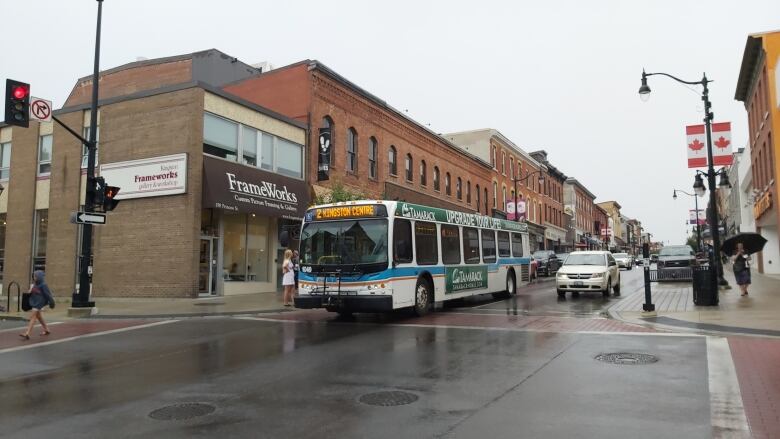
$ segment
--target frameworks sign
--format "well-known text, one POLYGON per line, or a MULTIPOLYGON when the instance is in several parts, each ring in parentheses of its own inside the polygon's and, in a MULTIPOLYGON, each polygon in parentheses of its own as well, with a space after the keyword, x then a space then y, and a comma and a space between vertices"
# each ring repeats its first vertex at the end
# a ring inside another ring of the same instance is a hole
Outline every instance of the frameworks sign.
POLYGON ((299 220, 304 216, 306 207, 308 203, 308 187, 304 181, 287 177, 274 173, 228 161, 204 156, 204 173, 203 206, 217 208, 229 211, 251 213, 299 220))
POLYGON ((100 175, 105 178, 107 184, 121 188, 115 199, 119 200, 181 194, 186 193, 187 159, 187 153, 172 155, 100 165, 100 175))
MULTIPOLYGON (((696 125, 686 126, 688 166, 690 168, 706 167, 708 165, 707 154, 705 125, 700 124, 696 125)), ((733 162, 730 122, 712 123, 712 130, 713 162, 714 166, 720 166, 731 165, 733 162)))

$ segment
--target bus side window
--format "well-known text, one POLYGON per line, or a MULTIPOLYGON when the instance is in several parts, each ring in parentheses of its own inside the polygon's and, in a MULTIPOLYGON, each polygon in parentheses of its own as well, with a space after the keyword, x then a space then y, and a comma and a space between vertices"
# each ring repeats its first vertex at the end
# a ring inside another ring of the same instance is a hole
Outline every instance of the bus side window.
POLYGON ((438 263, 438 254, 437 235, 436 224, 433 223, 417 221, 415 224, 415 242, 417 259, 416 261, 418 265, 433 265, 438 263))
POLYGON ((477 229, 463 227, 463 246, 464 260, 466 264, 477 264, 480 262, 479 233, 477 229))
POLYGON ((460 235, 458 226, 448 225, 441 225, 441 235, 442 259, 444 264, 460 264, 461 262, 460 235))
POLYGON ((495 232, 492 230, 482 230, 482 247, 483 263, 492 263, 496 262, 496 249, 495 232))
POLYGON ((511 236, 512 252, 514 257, 523 257, 523 248, 522 235, 519 233, 512 233, 511 236))
POLYGON ((407 220, 399 219, 395 219, 393 229, 393 247, 394 263, 408 263, 412 262, 412 238, 411 223, 407 220))
POLYGON ((509 233, 500 231, 497 232, 498 242, 498 253, 499 257, 510 257, 510 242, 509 233))

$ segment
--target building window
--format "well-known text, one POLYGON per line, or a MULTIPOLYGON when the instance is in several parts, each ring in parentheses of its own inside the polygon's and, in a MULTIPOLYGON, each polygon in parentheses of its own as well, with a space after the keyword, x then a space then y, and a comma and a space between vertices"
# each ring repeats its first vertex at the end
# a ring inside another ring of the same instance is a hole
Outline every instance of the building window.
POLYGON ((461 200, 462 198, 462 181, 460 177, 458 177, 456 181, 456 196, 458 200, 461 200))
POLYGON ((252 166, 257 166, 258 131, 250 127, 242 126, 241 135, 241 139, 243 163, 252 166))
POLYGON ((515 179, 514 166, 514 159, 511 157, 510 156, 509 163, 509 174, 513 180, 515 179))
POLYGON ((467 204, 471 205, 471 186, 470 181, 467 181, 466 192, 466 200, 467 204))
MULTIPOLYGON (((82 144, 82 159, 81 168, 87 168, 88 162, 88 148, 82 144)), ((84 127, 83 132, 83 137, 88 140, 90 135, 90 127, 84 127)), ((99 143, 100 128, 98 125, 96 132, 96 143, 99 143)), ((96 150, 95 155, 95 164, 97 167, 98 161, 98 150, 96 150)))
POLYGON ((38 270, 45 270, 48 228, 48 209, 44 209, 42 210, 36 210, 34 218, 35 223, 34 227, 33 246, 33 271, 38 270))
POLYGON ((480 191, 480 187, 478 184, 475 186, 476 200, 476 205, 478 213, 479 213, 481 208, 480 199, 481 194, 480 191))
POLYGON ((277 150, 277 155, 276 172, 283 175, 299 178, 302 178, 303 158, 303 146, 278 137, 275 137, 277 150))
POLYGON ((349 172, 356 172, 357 164, 357 133, 353 128, 349 128, 347 134, 347 147, 346 170, 349 172))
POLYGON ((435 166, 434 168, 433 179, 433 186, 435 191, 440 191, 440 173, 439 168, 435 166))
POLYGON ((426 162, 422 159, 420 163, 420 168, 419 172, 420 176, 420 182, 422 186, 426 186, 427 184, 427 175, 426 162))
POLYGON ((39 136, 38 155, 38 175, 49 175, 51 171, 52 145, 52 135, 39 136))
POLYGON ((261 168, 267 170, 272 171, 274 166, 275 147, 274 146, 274 137, 266 133, 262 133, 261 140, 261 168))
POLYGON ((377 178, 377 141, 374 137, 370 137, 368 144, 369 172, 369 178, 373 179, 377 178))
POLYGON ((7 213, 0 213, 0 283, 3 279, 4 265, 5 236, 6 236, 6 225, 7 213))
POLYGON ((504 186, 502 186, 502 201, 503 211, 506 212, 506 199, 507 201, 506 192, 506 187, 504 186))
POLYGON ((494 181, 493 184, 493 208, 496 209, 497 209, 497 192, 498 194, 497 182, 494 181))
POLYGON ((506 175, 506 153, 502 151, 501 174, 506 175))
POLYGON ((491 164, 494 169, 496 169, 497 163, 496 164, 497 155, 497 151, 496 146, 492 146, 491 159, 491 164))
POLYGON ((9 179, 10 175, 10 169, 11 147, 11 141, 6 143, 0 143, 0 180, 5 180, 9 179))
POLYGON ((406 156, 405 163, 405 168, 406 180, 410 182, 414 181, 413 180, 413 160, 411 154, 407 154, 406 156))
POLYGON ((488 189, 486 188, 484 188, 484 198, 483 196, 484 203, 484 207, 485 213, 487 216, 488 212, 488 189))
POLYGON ((238 124, 223 118, 218 117, 209 113, 204 113, 204 152, 208 154, 234 161, 236 161, 238 154, 238 124))
POLYGON ((268 237, 272 235, 270 228, 270 222, 268 218, 250 214, 241 214, 225 212, 223 219, 224 238, 223 243, 223 266, 222 277, 224 281, 233 282, 270 282, 270 269, 272 262, 270 258, 270 241, 268 237))
POLYGON ((451 194, 451 179, 450 174, 448 171, 445 176, 445 191, 447 196, 450 196, 451 194))
POLYGON ((395 176, 397 175, 397 152, 395 147, 391 145, 389 149, 388 156, 388 161, 389 171, 390 175, 395 176))

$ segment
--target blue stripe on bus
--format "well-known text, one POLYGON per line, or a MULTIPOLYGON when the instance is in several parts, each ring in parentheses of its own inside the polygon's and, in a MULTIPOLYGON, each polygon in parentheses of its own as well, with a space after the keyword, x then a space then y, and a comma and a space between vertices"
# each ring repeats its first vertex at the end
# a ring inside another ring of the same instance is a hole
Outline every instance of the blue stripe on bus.
MULTIPOLYGON (((343 283, 354 282, 381 281, 399 277, 416 277, 420 272, 426 271, 434 275, 445 275, 445 266, 419 266, 417 267, 402 267, 387 269, 380 272, 357 276, 343 276, 341 279, 343 283)), ((498 263, 490 264, 481 264, 487 266, 489 272, 497 272, 500 265, 519 265, 531 263, 529 258, 500 258, 498 263)), ((321 278, 311 273, 299 272, 299 280, 315 282, 319 279, 321 283, 321 278)), ((326 282, 338 282, 337 278, 333 277, 328 277, 326 282)))

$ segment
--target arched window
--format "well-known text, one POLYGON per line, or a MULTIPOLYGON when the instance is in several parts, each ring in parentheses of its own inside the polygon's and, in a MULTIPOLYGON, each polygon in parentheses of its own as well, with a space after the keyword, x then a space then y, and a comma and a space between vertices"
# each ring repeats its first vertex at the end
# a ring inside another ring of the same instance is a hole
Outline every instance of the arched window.
POLYGON ((509 173, 512 179, 515 179, 514 168, 514 161, 513 157, 510 156, 509 163, 509 173))
POLYGON ((434 168, 433 179, 433 186, 435 191, 440 191, 440 175, 439 168, 435 166, 434 168))
POLYGON ((411 154, 406 154, 405 166, 406 180, 410 182, 414 181, 413 180, 413 160, 411 154))
POLYGON ((502 209, 505 213, 506 211, 506 207, 507 195, 506 197, 507 191, 506 186, 503 186, 502 184, 502 204, 503 208, 502 209))
POLYGON ((395 176, 397 175, 397 152, 395 146, 391 145, 388 152, 388 160, 389 174, 395 176))
POLYGON ((347 146, 346 169, 349 172, 356 172, 357 166, 357 131, 353 128, 349 128, 347 135, 347 146))
POLYGON ((422 186, 426 186, 427 184, 427 175, 426 162, 422 159, 420 163, 420 168, 419 172, 420 176, 420 182, 422 186))
POLYGON ((504 175, 506 175, 506 154, 503 150, 502 152, 501 173, 504 175))
POLYGON ((471 205, 471 186, 470 181, 471 180, 467 181, 466 192, 466 200, 467 204, 471 205))
POLYGON ((497 195, 498 193, 497 182, 494 181, 493 184, 493 208, 496 209, 497 209, 497 195))
POLYGON ((458 200, 461 200, 462 198, 462 181, 460 177, 458 177, 456 181, 456 196, 458 200))
POLYGON ((477 211, 480 212, 481 206, 481 202, 480 204, 481 196, 480 187, 478 184, 475 186, 476 196, 476 203, 477 211))
POLYGON ((445 189, 446 195, 450 196, 451 194, 451 181, 450 174, 448 171, 445 176, 445 189))
POLYGON ((373 137, 369 137, 368 148, 369 170, 369 178, 376 179, 377 177, 377 155, 378 151, 377 140, 373 137))
POLYGON ((491 163, 491 164, 495 170, 497 166, 497 159, 496 154, 497 156, 497 151, 496 146, 492 146, 491 163))
POLYGON ((484 207, 485 215, 489 214, 488 213, 488 188, 484 188, 484 199, 483 197, 484 203, 484 207))

